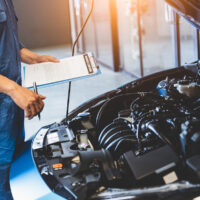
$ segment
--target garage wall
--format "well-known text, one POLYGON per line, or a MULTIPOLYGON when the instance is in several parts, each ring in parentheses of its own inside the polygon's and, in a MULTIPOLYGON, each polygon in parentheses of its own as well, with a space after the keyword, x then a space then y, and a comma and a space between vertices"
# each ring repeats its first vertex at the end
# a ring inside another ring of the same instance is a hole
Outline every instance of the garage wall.
POLYGON ((24 43, 26 47, 31 48, 35 48, 49 46, 64 44, 71 44, 70 25, 68 0, 13 0, 15 7, 19 20, 18 24, 19 28, 19 34, 20 40, 24 43))

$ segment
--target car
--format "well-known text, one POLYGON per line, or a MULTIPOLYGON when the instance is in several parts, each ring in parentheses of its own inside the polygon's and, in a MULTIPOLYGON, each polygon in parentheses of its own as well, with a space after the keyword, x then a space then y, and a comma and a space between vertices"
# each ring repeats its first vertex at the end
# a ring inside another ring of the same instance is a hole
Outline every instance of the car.
MULTIPOLYGON (((119 200, 130 199, 193 199, 200 196, 200 72, 200 62, 196 62, 180 67, 160 72, 138 79, 86 102, 71 112, 68 118, 61 121, 41 128, 32 141, 24 143, 20 148, 15 160, 12 165, 10 177, 11 189, 15 200, 60 200, 64 199, 75 200, 98 200, 115 199, 119 200)), ((175 7, 177 11, 198 28, 200 23, 199 10, 200 6, 197 1, 178 0, 174 1, 167 0, 168 3, 175 7)))

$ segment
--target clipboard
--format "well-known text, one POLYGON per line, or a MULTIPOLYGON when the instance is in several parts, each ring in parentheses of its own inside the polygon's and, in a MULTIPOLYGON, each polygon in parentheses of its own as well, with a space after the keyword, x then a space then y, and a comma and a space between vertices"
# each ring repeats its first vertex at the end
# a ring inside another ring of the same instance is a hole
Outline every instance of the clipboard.
POLYGON ((66 58, 60 60, 60 63, 54 63, 50 62, 35 64, 28 65, 23 68, 23 86, 32 89, 33 87, 33 82, 36 82, 39 88, 44 87, 50 86, 63 83, 82 79, 87 78, 101 74, 99 67, 96 63, 95 57, 94 57, 92 53, 88 53, 84 54, 72 57, 66 58))

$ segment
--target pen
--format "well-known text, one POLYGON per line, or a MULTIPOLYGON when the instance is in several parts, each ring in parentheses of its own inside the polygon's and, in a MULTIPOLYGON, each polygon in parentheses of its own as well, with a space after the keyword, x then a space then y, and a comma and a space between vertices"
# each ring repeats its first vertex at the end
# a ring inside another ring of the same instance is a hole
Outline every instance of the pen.
MULTIPOLYGON (((36 82, 33 82, 33 85, 34 91, 37 95, 38 93, 37 86, 36 82)), ((38 115, 39 121, 41 117, 39 112, 38 115)))

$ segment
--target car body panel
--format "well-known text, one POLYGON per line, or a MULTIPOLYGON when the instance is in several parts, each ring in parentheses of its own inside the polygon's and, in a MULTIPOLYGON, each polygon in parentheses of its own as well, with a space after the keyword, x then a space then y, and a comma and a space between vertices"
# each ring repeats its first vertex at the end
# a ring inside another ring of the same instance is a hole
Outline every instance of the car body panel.
POLYGON ((10 174, 10 181, 11 189, 14 199, 15 200, 63 200, 65 199, 61 197, 51 191, 47 185, 43 180, 40 175, 36 167, 32 158, 31 142, 27 142, 26 144, 22 145, 22 154, 21 154, 16 158, 11 167, 10 174))

